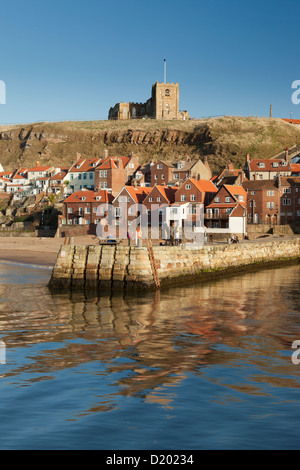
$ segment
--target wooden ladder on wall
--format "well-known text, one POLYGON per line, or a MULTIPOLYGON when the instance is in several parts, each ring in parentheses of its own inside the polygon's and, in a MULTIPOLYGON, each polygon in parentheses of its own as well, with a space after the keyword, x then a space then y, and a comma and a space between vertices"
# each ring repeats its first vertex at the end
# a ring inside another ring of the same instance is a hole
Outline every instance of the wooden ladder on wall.
POLYGON ((160 282, 158 276, 157 269, 157 265, 154 257, 154 253, 153 249, 152 242, 149 238, 147 241, 147 243, 149 258, 152 270, 154 282, 157 289, 161 288, 160 287, 160 282))

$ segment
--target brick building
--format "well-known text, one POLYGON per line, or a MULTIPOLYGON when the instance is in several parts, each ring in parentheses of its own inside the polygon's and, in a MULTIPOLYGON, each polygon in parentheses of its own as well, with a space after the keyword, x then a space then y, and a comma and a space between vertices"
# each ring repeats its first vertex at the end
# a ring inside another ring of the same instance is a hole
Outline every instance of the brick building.
POLYGON ((288 152, 286 152, 285 159, 251 159, 248 153, 244 169, 247 179, 252 180, 266 180, 275 179, 281 176, 291 176, 292 172, 288 156, 288 152))
POLYGON ((229 228, 230 222, 231 217, 241 220, 236 220, 236 233, 245 233, 246 216, 247 206, 247 193, 244 188, 240 186, 224 185, 219 190, 211 203, 206 207, 205 218, 205 224, 207 228, 229 228))
POLYGON ((218 190, 211 180, 197 180, 190 178, 185 181, 183 185, 179 187, 175 195, 175 203, 200 203, 205 206, 211 203, 218 190))
POLYGON ((300 177, 284 177, 279 179, 280 205, 280 224, 300 223, 300 177))
POLYGON ((201 160, 193 161, 190 158, 176 162, 164 161, 161 160, 155 163, 151 167, 151 185, 154 186, 155 184, 162 185, 166 184, 172 186, 176 185, 179 186, 188 178, 193 178, 199 180, 211 180, 212 174, 207 159, 206 159, 204 163, 201 160))
POLYGON ((63 211, 64 219, 66 225, 84 225, 89 226, 89 233, 96 233, 96 226, 105 213, 105 204, 111 204, 113 201, 113 196, 106 191, 100 191, 96 192, 88 190, 84 190, 82 191, 76 191, 64 201, 64 207, 63 211), (101 210, 97 209, 101 206, 101 210))
POLYGON ((139 158, 136 156, 131 156, 127 157, 107 157, 99 164, 95 170, 95 188, 107 190, 111 192, 115 197, 123 187, 127 184, 129 184, 134 174, 139 166, 139 158))
POLYGON ((280 223, 280 192, 278 186, 278 180, 272 180, 244 181, 243 187, 247 193, 247 224, 269 224, 276 225, 280 223))

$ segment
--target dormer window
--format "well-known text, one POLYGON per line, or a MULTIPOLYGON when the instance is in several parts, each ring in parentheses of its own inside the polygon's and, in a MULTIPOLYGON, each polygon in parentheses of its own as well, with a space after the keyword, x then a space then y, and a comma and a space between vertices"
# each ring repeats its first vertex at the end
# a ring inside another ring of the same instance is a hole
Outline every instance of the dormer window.
POLYGON ((279 166, 278 163, 279 162, 273 162, 272 165, 273 168, 275 168, 279 166))
POLYGON ((100 201, 101 200, 101 196, 96 196, 96 201, 100 201))
POLYGON ((83 202, 86 201, 86 197, 82 197, 82 200, 83 202))
POLYGON ((265 168, 265 163, 261 162, 259 162, 258 165, 259 168, 265 168))

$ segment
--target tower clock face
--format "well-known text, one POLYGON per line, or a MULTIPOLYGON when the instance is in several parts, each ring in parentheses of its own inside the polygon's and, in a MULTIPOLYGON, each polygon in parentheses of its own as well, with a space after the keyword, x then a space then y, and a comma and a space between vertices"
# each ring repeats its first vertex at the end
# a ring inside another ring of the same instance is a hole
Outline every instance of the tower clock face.
POLYGON ((165 96, 170 96, 170 91, 171 90, 167 89, 165 91, 165 96))

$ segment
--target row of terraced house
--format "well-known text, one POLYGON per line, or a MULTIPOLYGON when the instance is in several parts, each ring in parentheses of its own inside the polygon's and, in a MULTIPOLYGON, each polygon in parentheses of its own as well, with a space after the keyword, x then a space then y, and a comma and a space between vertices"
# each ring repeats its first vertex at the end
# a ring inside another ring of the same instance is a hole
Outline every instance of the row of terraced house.
POLYGON ((95 233, 97 225, 103 216, 97 208, 105 203, 110 203, 115 207, 116 225, 121 221, 120 205, 126 203, 128 207, 128 217, 129 223, 136 217, 135 205, 142 204, 148 212, 149 220, 154 205, 162 205, 169 208, 169 216, 175 220, 184 220, 188 213, 195 220, 197 204, 203 204, 205 225, 208 231, 217 231, 246 234, 248 224, 268 224, 272 225, 300 223, 300 156, 290 160, 287 150, 284 159, 252 159, 247 155, 244 169, 235 169, 232 163, 218 175, 213 177, 207 160, 192 160, 187 155, 177 162, 160 160, 141 165, 137 155, 110 157, 106 149, 101 158, 84 158, 78 154, 70 168, 40 166, 39 161, 34 168, 21 168, 12 172, 0 171, 0 191, 12 193, 16 199, 29 194, 38 194, 43 192, 47 195, 59 193, 64 200, 64 210, 60 220, 60 225, 66 227, 79 227, 87 233, 95 233))

